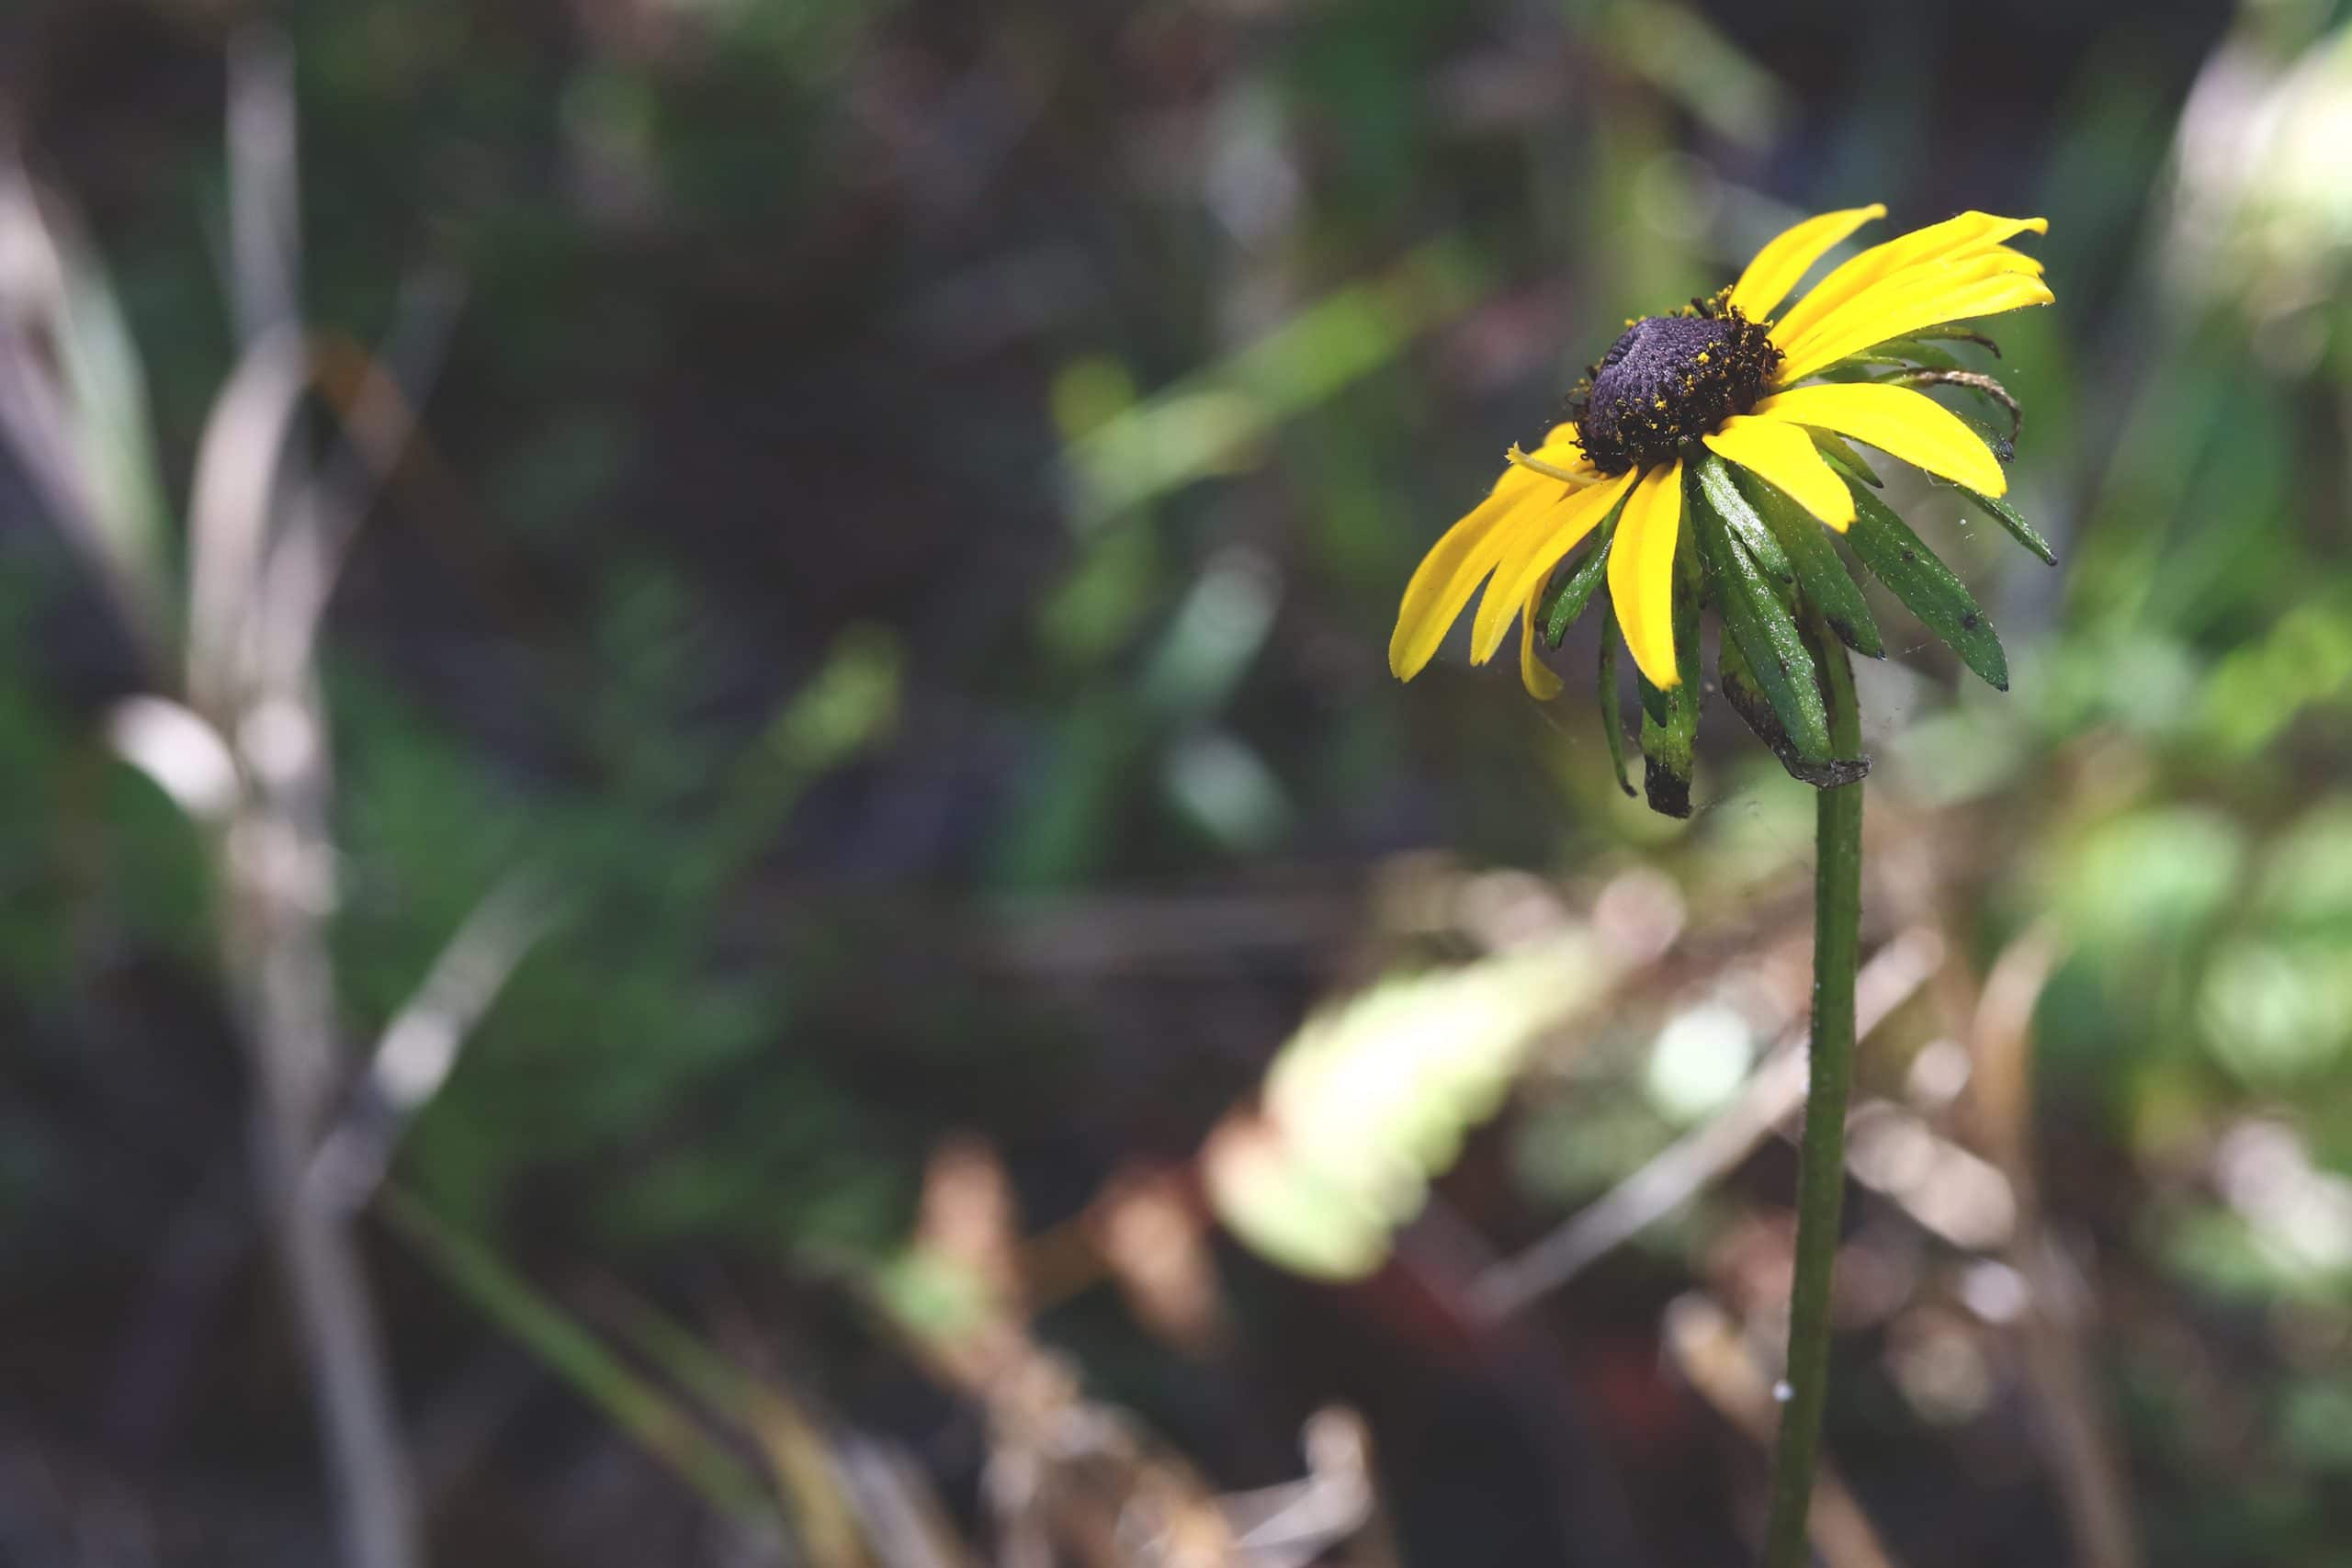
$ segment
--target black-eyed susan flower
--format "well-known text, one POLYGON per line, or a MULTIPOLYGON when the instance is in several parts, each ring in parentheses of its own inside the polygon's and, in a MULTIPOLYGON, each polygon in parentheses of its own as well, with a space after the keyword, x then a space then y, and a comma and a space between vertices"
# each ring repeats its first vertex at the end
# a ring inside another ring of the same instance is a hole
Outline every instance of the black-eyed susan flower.
MULTIPOLYGON (((1406 589, 1389 653, 1394 674, 1408 681, 1425 667, 1483 581, 1470 648, 1476 663, 1489 660, 1519 621, 1522 682, 1541 700, 1561 689, 1537 651, 1540 620, 1556 644, 1568 621, 1603 589, 1642 678, 1655 804, 1676 807, 1656 786, 1659 740, 1671 751, 1678 729, 1684 757, 1665 765, 1684 776, 1697 697, 1682 688, 1696 649, 1697 606, 1713 602, 1726 618, 1721 686, 1800 777, 1830 784, 1855 774, 1834 764, 1806 638, 1818 626, 1864 654, 1883 653, 1866 607, 1816 523, 1847 536, 1859 558, 1989 681, 2007 683, 1997 643, 1959 582, 1871 492, 1878 479, 1846 442, 1869 445, 1962 489, 2046 559, 2049 548, 1999 498, 2007 488, 1996 441, 1918 389, 1937 383, 1969 387, 2015 414, 2015 404, 1991 378, 1969 370, 1939 343, 1977 337, 1956 323, 2052 301, 2039 262, 2005 243, 2047 221, 1969 212, 1858 253, 1781 311, 1783 300, 1817 261, 1885 209, 1877 205, 1812 217, 1770 241, 1728 289, 1676 312, 1634 321, 1567 399, 1566 416, 1532 454, 1515 448, 1492 493, 1432 547, 1406 589), (1589 537, 1594 549, 1551 591, 1555 569, 1589 537)), ((1603 706, 1614 708, 1614 676, 1604 676, 1603 706)))

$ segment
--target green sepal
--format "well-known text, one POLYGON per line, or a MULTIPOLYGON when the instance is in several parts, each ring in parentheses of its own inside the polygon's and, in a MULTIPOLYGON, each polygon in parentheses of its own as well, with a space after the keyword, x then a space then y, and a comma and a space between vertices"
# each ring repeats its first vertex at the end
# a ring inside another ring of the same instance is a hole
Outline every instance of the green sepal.
POLYGON ((2007 690, 2007 660, 1994 629, 1965 586, 1905 523, 1868 490, 1849 483, 1859 513, 1847 536, 1860 561, 1977 674, 1998 690, 2007 690))
MULTIPOLYGON (((1982 440, 1997 462, 2005 468, 2015 459, 2018 423, 2014 410, 2004 409, 2012 415, 2008 430, 2002 430, 1971 409, 1947 408, 1947 412, 1958 419, 1982 440)), ((1976 391, 1979 398, 1987 402, 1998 402, 1978 389, 1967 389, 1976 391)))
POLYGON ((1625 739, 1617 662, 1619 637, 1605 591, 1600 594, 1602 626, 1597 664, 1597 698, 1611 763, 1611 777, 1629 798, 1637 794, 1626 776, 1625 739))
POLYGON ((1713 573, 1726 640, 1738 642, 1743 664, 1776 717, 1783 744, 1805 763, 1817 764, 1830 761, 1828 720, 1814 658, 1779 588, 1734 538, 1733 514, 1769 537, 1769 531, 1736 486, 1728 466, 1712 453, 1690 463, 1690 521, 1707 568, 1713 573))
POLYGON ((1821 373, 1824 377, 1852 380, 1855 376, 1840 373, 1884 368, 1926 368, 1942 370, 1962 370, 1967 367, 1964 362, 1947 351, 1915 338, 1905 337, 1888 340, 1844 357, 1821 373))
POLYGON ((1996 358, 2003 357, 1999 345, 1992 337, 1973 329, 1953 323, 1947 323, 1917 330, 1907 335, 1910 341, 1922 343, 1935 341, 1962 341, 1973 343, 1986 349, 1996 358))
POLYGON ((1548 647, 1556 649, 1576 620, 1579 617, 1605 579, 1605 569, 1611 538, 1604 535, 1574 569, 1555 580, 1539 612, 1548 647))
POLYGON ((2056 561, 2054 548, 2018 511, 2003 499, 1987 495, 1963 486, 1951 486, 1989 515, 2018 541, 2046 564, 2055 565, 2056 561))
POLYGON ((1866 776, 1871 767, 1867 757, 1815 761, 1806 758, 1792 741, 1736 637, 1725 637, 1719 646, 1718 683, 1729 705, 1769 749, 1794 779, 1816 788, 1832 788, 1856 782, 1866 776))
MULTIPOLYGON (((1685 819, 1692 814, 1690 793, 1695 743, 1702 696, 1699 665, 1699 555, 1690 526, 1680 529, 1676 549, 1672 622, 1679 682, 1672 690, 1659 690, 1636 667, 1637 687, 1642 703, 1641 743, 1645 758, 1645 791, 1650 808, 1663 815, 1685 819)), ((1685 510, 1687 523, 1690 503, 1686 487, 1685 510)))
POLYGON ((1740 469, 1733 474, 1739 494, 1754 507, 1781 544, 1795 570, 1803 597, 1843 643, 1864 657, 1884 659, 1884 643, 1860 585, 1854 581, 1824 525, 1790 497, 1754 473, 1740 469))
POLYGON ((1835 468, 1850 477, 1859 479, 1874 489, 1883 488, 1883 481, 1852 446, 1834 433, 1817 428, 1808 428, 1807 433, 1824 457, 1835 468))

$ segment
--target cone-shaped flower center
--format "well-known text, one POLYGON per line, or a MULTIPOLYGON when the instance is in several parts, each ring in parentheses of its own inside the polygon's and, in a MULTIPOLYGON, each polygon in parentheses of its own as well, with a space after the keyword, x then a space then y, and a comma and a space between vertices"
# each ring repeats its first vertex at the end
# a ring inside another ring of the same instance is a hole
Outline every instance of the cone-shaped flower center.
POLYGON ((1591 370, 1589 382, 1570 395, 1568 415, 1578 424, 1581 446, 1596 468, 1608 474, 1673 458, 1680 443, 1712 433, 1729 417, 1750 411, 1782 355, 1762 327, 1732 308, 1709 305, 1722 313, 1645 317, 1627 330, 1591 370))

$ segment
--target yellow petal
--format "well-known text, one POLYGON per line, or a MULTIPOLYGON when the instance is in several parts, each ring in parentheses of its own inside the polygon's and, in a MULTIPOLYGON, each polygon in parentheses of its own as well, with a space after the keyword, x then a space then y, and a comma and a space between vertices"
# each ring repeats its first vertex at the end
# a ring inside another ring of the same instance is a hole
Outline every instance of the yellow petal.
POLYGON ((1885 216, 1883 203, 1831 212, 1804 220, 1783 231, 1759 250, 1734 286, 1729 302, 1753 320, 1765 320, 1818 259, 1867 221, 1885 216))
POLYGON ((2052 302, 2052 293, 2037 276, 2013 273, 1994 275, 1968 282, 1931 277, 1890 292, 1870 291, 1790 352, 1774 375, 1775 384, 1788 385, 1826 368, 1851 354, 1930 325, 1973 319, 2052 302))
POLYGON ((1637 477, 1632 469, 1623 474, 1572 493, 1565 503, 1542 513, 1539 525, 1516 533, 1511 547, 1498 564, 1473 623, 1472 662, 1484 663, 1495 654, 1508 632, 1511 614, 1532 589, 1541 585, 1554 566, 1604 519, 1637 477))
POLYGON ((1570 493, 1565 487, 1528 469, 1508 468, 1485 502, 1457 522, 1424 557, 1404 592, 1388 653, 1393 674, 1408 682, 1430 660, 1469 597, 1498 560, 1513 525, 1570 493))
POLYGON ((1519 600, 1506 589, 1507 581, 1516 579, 1566 511, 1590 494, 1589 490, 1565 489, 1559 500, 1541 509, 1516 516, 1492 543, 1497 565, 1480 597, 1472 629, 1472 663, 1484 663, 1499 645, 1519 600))
POLYGON ((1682 507, 1682 473, 1679 460, 1647 472, 1628 499, 1611 546, 1608 572, 1611 603, 1630 651, 1645 677, 1658 689, 1669 689, 1679 683, 1673 634, 1674 560, 1682 507))
POLYGON ((1954 293, 1989 280, 2015 275, 2037 276, 2044 270, 2041 261, 2007 247, 1996 245, 1966 254, 1904 268, 1859 291, 1811 324, 1792 329, 1786 321, 1774 324, 1771 340, 1792 357, 1803 358, 1824 338, 1845 335, 1856 321, 1881 314, 1904 301, 1930 297, 1939 292, 1954 293))
POLYGON ((1791 496, 1824 524, 1843 533, 1855 518, 1855 504, 1851 492, 1821 456, 1810 437, 1793 424, 1749 416, 1734 416, 1718 431, 1703 438, 1705 446, 1726 460, 1747 468, 1791 496))
POLYGON ((2007 477, 1988 446, 1965 423, 1924 394, 1897 385, 1832 383, 1797 388, 1762 400, 1754 408, 1755 418, 1825 428, 1872 446, 1915 466, 1990 495, 2003 494, 2007 477))
POLYGON ((2016 220, 1971 210, 1940 223, 1909 232, 1865 251, 1832 271, 1781 318, 1774 340, 1785 344, 1809 329, 1857 294, 1904 269, 1928 263, 1960 258, 1998 244, 2021 231, 2047 232, 2047 220, 2040 218, 2016 220))
POLYGON ((1520 661, 1522 682, 1531 696, 1539 701, 1549 701, 1562 691, 1562 683, 1556 675, 1539 660, 1536 649, 1536 622, 1545 581, 1539 580, 1530 591, 1523 605, 1520 661))

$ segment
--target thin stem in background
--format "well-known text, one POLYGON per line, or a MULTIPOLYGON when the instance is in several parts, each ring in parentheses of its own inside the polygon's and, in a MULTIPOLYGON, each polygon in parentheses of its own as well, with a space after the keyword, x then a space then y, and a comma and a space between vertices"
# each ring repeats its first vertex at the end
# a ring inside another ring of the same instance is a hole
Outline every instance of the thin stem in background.
MULTIPOLYGON (((1839 1232, 1844 1180, 1844 1134, 1852 1077, 1861 855, 1862 783, 1819 791, 1817 802, 1814 1010, 1808 1096, 1800 1151, 1797 1227, 1785 1381, 1788 1388, 1775 1458, 1764 1558, 1766 1568, 1804 1568, 1808 1560, 1807 1511, 1814 1487, 1828 1371, 1830 1286, 1839 1232)), ((1860 727, 1849 660, 1842 642, 1817 628, 1834 755, 1860 756, 1860 727)))

